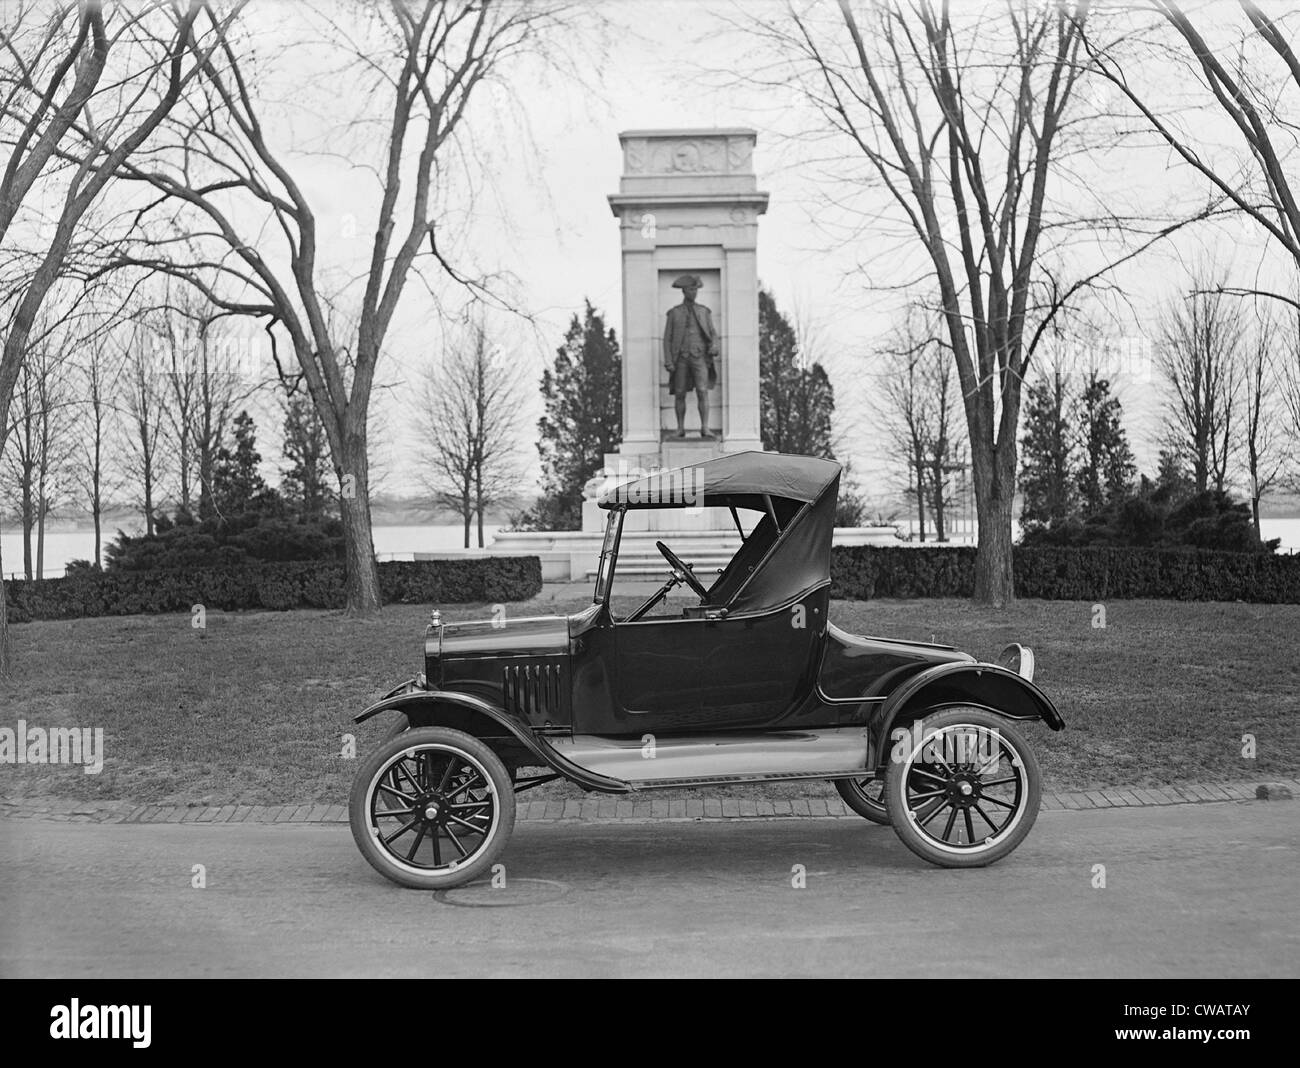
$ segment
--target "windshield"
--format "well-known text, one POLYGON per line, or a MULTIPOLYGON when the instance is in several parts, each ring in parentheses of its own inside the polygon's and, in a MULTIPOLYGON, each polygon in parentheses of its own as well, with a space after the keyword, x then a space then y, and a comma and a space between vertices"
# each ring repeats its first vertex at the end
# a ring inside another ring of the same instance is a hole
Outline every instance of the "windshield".
POLYGON ((593 600, 596 603, 603 603, 608 593, 614 567, 616 551, 624 509, 615 508, 610 510, 600 556, 593 600))

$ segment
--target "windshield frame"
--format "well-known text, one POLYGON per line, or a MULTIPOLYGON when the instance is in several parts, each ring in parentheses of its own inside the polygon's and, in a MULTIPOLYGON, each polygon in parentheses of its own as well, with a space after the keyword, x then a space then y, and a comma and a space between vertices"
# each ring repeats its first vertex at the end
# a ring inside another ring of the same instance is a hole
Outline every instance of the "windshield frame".
POLYGON ((622 524, 626 511, 625 506, 610 508, 599 558, 593 600, 594 604, 607 604, 610 595, 620 541, 622 524))

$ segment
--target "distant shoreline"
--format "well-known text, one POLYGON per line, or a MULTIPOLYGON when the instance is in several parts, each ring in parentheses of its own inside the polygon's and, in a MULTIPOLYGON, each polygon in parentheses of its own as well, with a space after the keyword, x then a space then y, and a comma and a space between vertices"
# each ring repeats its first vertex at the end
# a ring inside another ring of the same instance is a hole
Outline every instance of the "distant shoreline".
MULTIPOLYGON (((414 506, 372 509, 372 527, 414 527, 419 526, 442 527, 462 525, 463 520, 458 514, 414 506)), ((137 510, 106 513, 101 522, 102 535, 106 542, 115 536, 119 528, 136 535, 143 531, 143 520, 137 510)), ((94 524, 89 518, 46 518, 45 534, 93 534, 94 524)), ((491 509, 484 516, 484 526, 504 527, 511 515, 527 506, 522 505, 517 508, 491 509)), ((1261 521, 1300 521, 1300 510, 1273 512, 1261 511, 1261 521)), ((0 531, 7 537, 21 532, 19 517, 0 515, 0 531)), ((893 524, 904 525, 915 520, 915 515, 904 510, 894 512, 893 524)))
MULTIPOLYGON (((421 526, 445 527, 463 524, 463 519, 457 514, 412 506, 411 508, 372 509, 372 526, 400 527, 421 526)), ((105 513, 101 521, 101 529, 105 542, 116 535, 119 528, 133 534, 143 532, 144 521, 139 511, 105 513)), ((89 518, 47 518, 45 525, 46 534, 94 534, 94 522, 89 518)), ((504 526, 515 509, 505 510, 492 509, 485 513, 484 524, 491 526, 504 526)), ((0 516, 0 532, 7 536, 21 532, 20 518, 14 515, 0 516)))

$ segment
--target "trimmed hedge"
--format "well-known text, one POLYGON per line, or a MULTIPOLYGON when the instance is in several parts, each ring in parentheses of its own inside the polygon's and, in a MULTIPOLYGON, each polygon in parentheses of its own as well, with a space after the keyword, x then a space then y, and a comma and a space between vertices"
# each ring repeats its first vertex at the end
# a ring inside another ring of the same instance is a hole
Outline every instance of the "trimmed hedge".
MULTIPOLYGON (((291 562, 253 564, 236 568, 210 568, 187 571, 133 571, 113 572, 79 571, 64 578, 30 582, 12 581, 5 583, 10 622, 188 611, 197 603, 216 610, 339 608, 345 605, 343 565, 335 563, 291 562)), ((541 565, 538 557, 480 557, 432 561, 388 562, 378 564, 381 590, 385 603, 456 603, 524 601, 536 596, 542 589, 541 565)))
MULTIPOLYGON (((1157 599, 1300 604, 1300 555, 1132 548, 1016 547, 1013 551, 1014 583, 1018 597, 1052 600, 1157 599)), ((344 566, 334 563, 292 562, 180 571, 130 572, 78 571, 62 579, 5 583, 10 622, 188 611, 196 603, 217 610, 340 608, 344 605, 344 566)), ((832 596, 839 599, 971 597, 973 589, 975 550, 971 547, 836 546, 832 551, 832 596)), ((543 587, 538 557, 493 557, 379 563, 380 586, 385 603, 447 604, 517 602, 535 597, 543 587)))
MULTIPOLYGON (((1156 599, 1274 603, 1300 603, 1300 556, 1201 550, 1118 548, 1014 547, 1013 552, 1014 587, 1017 597, 1053 600, 1156 599)), ((938 597, 969 598, 973 592, 975 552, 973 547, 840 546, 832 548, 832 597, 847 599, 938 597)))

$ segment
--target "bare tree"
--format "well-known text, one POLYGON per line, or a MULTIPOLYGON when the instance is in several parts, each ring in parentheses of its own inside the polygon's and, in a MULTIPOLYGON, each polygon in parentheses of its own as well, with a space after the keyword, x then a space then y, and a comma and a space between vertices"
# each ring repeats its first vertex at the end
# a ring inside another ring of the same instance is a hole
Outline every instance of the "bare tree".
MULTIPOLYGON (((1156 228, 1110 262, 1070 280, 1059 279, 1047 266, 1084 225, 1114 234, 1132 233, 1115 214, 1098 208, 1098 218, 1085 219, 1088 190, 1062 166, 1061 155, 1079 148, 1083 135, 1066 121, 1072 98, 1089 65, 1080 40, 1088 3, 1032 3, 1009 0, 996 15, 979 6, 952 12, 944 0, 886 1, 856 13, 848 0, 839 0, 838 17, 822 17, 823 8, 792 9, 785 22, 762 24, 756 30, 795 62, 795 82, 823 121, 821 132, 865 163, 868 184, 882 191, 925 263, 925 282, 938 292, 965 409, 978 521, 974 600, 999 606, 1013 601, 1011 538, 1022 384, 1039 341, 1059 311, 1078 293, 1182 224, 1156 228)), ((899 254, 890 256, 895 286, 899 254)))
MULTIPOLYGON (((436 178, 448 165, 472 99, 554 20, 554 8, 536 3, 485 4, 475 0, 395 0, 365 9, 370 24, 334 25, 321 43, 347 54, 350 65, 344 75, 373 109, 388 108, 382 159, 375 168, 378 204, 355 337, 332 336, 327 327, 318 207, 294 174, 292 147, 274 143, 254 88, 255 64, 227 40, 216 57, 203 60, 204 88, 220 109, 179 116, 173 124, 170 152, 150 162, 124 160, 121 173, 162 193, 158 207, 173 217, 179 205, 185 236, 211 250, 199 258, 171 256, 173 239, 166 235, 142 242, 131 260, 191 281, 218 309, 263 319, 272 337, 286 335, 305 384, 324 426, 337 477, 345 537, 348 611, 376 612, 381 604, 370 522, 369 410, 379 357, 408 280, 429 262, 446 279, 472 286, 446 257, 454 235, 440 225, 445 207, 436 178)), ((367 129, 358 151, 375 142, 375 130, 367 129)))
POLYGON ((1280 477, 1287 488, 1294 492, 1300 492, 1300 310, 1292 312, 1288 309, 1285 315, 1279 318, 1277 361, 1278 408, 1281 419, 1281 445, 1288 458, 1280 477))
MULTIPOLYGON (((0 552, 0 683, 6 682, 11 676, 12 655, 8 624, 7 593, 5 585, 5 575, 2 554, 0 552)), ((3 510, 0 510, 0 526, 3 520, 3 510)))
POLYGON ((60 335, 36 346, 35 360, 29 355, 28 368, 36 378, 36 392, 39 408, 35 497, 36 501, 36 576, 43 579, 45 571, 45 537, 47 521, 66 489, 75 436, 70 432, 73 425, 72 363, 63 350, 67 343, 66 335, 60 335))
POLYGON ((1236 451, 1239 428, 1234 423, 1239 413, 1245 321, 1237 301, 1219 291, 1200 273, 1194 292, 1172 302, 1166 310, 1156 353, 1156 365, 1170 389, 1165 415, 1166 445, 1190 459, 1195 491, 1199 493, 1211 488, 1222 491, 1225 486, 1232 454, 1236 451))
POLYGON ((948 541, 948 512, 955 496, 950 477, 960 468, 956 461, 956 447, 963 437, 959 407, 959 395, 952 358, 943 346, 939 346, 924 362, 924 397, 929 411, 930 437, 925 451, 929 490, 937 542, 948 541))
POLYGON ((36 373, 25 363, 20 369, 10 410, 11 424, 8 429, 4 458, 8 479, 15 487, 19 509, 18 515, 23 555, 23 575, 30 582, 34 576, 32 541, 37 511, 35 491, 36 471, 39 460, 39 436, 40 406, 36 373))
POLYGON ((904 493, 915 498, 917 511, 917 527, 921 542, 926 539, 925 490, 925 440, 928 433, 922 412, 920 376, 917 357, 907 359, 895 357, 892 368, 885 372, 882 388, 872 401, 893 447, 894 456, 901 459, 904 478, 904 493))
POLYGON ((194 464, 193 445, 199 378, 190 367, 196 337, 202 326, 191 314, 192 295, 177 299, 167 292, 164 306, 153 310, 146 321, 154 336, 155 364, 164 384, 166 400, 162 407, 165 416, 164 429, 166 452, 173 456, 179 488, 178 505, 187 513, 193 514, 192 485, 194 464))
POLYGON ((137 318, 126 328, 122 354, 124 365, 121 379, 122 393, 119 403, 126 416, 122 430, 126 471, 138 491, 137 504, 144 517, 146 534, 153 536, 156 510, 159 503, 160 448, 164 433, 166 396, 165 385, 158 370, 160 355, 155 351, 153 333, 137 318))
MULTIPOLYGON (((1211 96, 1203 102, 1227 115, 1236 134, 1239 151, 1227 154, 1209 152, 1201 137, 1207 125, 1199 120, 1204 110, 1192 111, 1190 122, 1177 122, 1184 109, 1163 109, 1155 102, 1152 88, 1143 80, 1130 80, 1119 62, 1085 37, 1085 44, 1096 67, 1134 104, 1142 116, 1182 161, 1207 180, 1214 192, 1254 221, 1300 265, 1300 204, 1288 165, 1295 143, 1296 108, 1300 106, 1300 57, 1294 47, 1295 30, 1285 24, 1298 18, 1296 11, 1267 14, 1252 0, 1238 0, 1237 5, 1206 5, 1217 17, 1236 7, 1245 18, 1238 34, 1228 33, 1221 17, 1208 39, 1182 4, 1167 0, 1152 0, 1152 4, 1185 47, 1201 86, 1211 96)), ((1299 307, 1295 298, 1274 292, 1240 289, 1236 292, 1257 292, 1299 307)))
POLYGON ((237 339, 223 335, 221 315, 192 288, 167 286, 157 297, 159 303, 146 318, 155 336, 158 370, 165 378, 168 397, 166 431, 168 449, 173 451, 179 480, 179 506, 188 512, 204 519, 214 516, 212 485, 216 455, 224 444, 227 426, 238 403, 253 393, 258 383, 239 356, 237 339))
POLYGON ((61 349, 67 340, 49 332, 31 342, 15 388, 16 403, 11 406, 12 445, 7 449, 7 467, 11 480, 16 483, 19 500, 25 576, 28 580, 44 578, 45 523, 65 490, 74 436, 69 433, 73 415, 70 367, 61 349))
POLYGON ((102 518, 106 496, 113 488, 112 472, 116 466, 108 463, 112 422, 120 386, 121 361, 104 335, 96 333, 82 345, 78 362, 79 388, 82 397, 78 431, 76 435, 78 456, 73 472, 74 481, 91 514, 94 528, 94 547, 93 567, 102 569, 102 518))
MULTIPOLYGON (((214 34, 199 48, 194 32, 202 0, 183 8, 173 0, 156 0, 118 7, 107 19, 98 0, 78 0, 74 3, 0 5, 0 162, 0 253, 4 253, 7 274, 19 259, 10 247, 16 223, 34 188, 58 168, 59 185, 52 227, 45 218, 36 243, 29 245, 32 266, 2 298, 13 306, 0 355, 0 452, 10 425, 9 406, 35 322, 63 270, 79 226, 123 163, 151 137, 247 0, 233 0, 222 18, 213 17, 214 34), (193 62, 185 63, 186 51, 195 45, 193 62)), ((8 677, 11 665, 4 586, 0 581, 0 677, 8 677)))
POLYGON ((35 320, 62 271, 80 223, 122 165, 152 136, 222 37, 244 0, 237 0, 222 17, 209 13, 213 33, 200 43, 194 27, 204 3, 194 0, 185 9, 164 0, 119 9, 107 20, 98 0, 56 6, 46 18, 39 7, 18 6, 16 19, 0 32, 0 51, 6 56, 4 81, 0 83, 0 118, 4 119, 6 158, 0 185, 0 245, 7 241, 23 205, 54 159, 60 161, 58 203, 53 228, 42 235, 34 269, 23 281, 0 353, 0 435, 5 431, 10 398, 35 320), (108 70, 113 57, 121 58, 121 69, 108 70))
POLYGON ((886 434, 897 468, 904 472, 905 493, 916 500, 919 540, 926 541, 927 505, 931 511, 936 537, 939 541, 947 540, 946 513, 953 496, 949 489, 957 434, 956 390, 952 375, 952 360, 943 343, 939 317, 927 313, 919 304, 913 304, 877 354, 881 368, 878 388, 871 401, 874 412, 886 434))
POLYGON ((517 490, 519 477, 515 441, 520 409, 520 382, 518 368, 510 365, 501 351, 490 344, 482 321, 470 325, 448 348, 440 364, 431 364, 426 370, 417 429, 424 446, 420 459, 420 470, 436 499, 462 516, 465 548, 470 546, 471 519, 477 516, 477 545, 484 547, 484 513, 486 508, 517 490))
POLYGON ((198 364, 189 373, 197 377, 196 411, 191 430, 192 447, 196 462, 199 487, 199 518, 208 518, 215 514, 212 489, 216 459, 226 440, 226 432, 236 408, 256 391, 258 384, 242 339, 228 336, 217 324, 210 321, 204 324, 194 351, 198 364))
POLYGON ((1255 532, 1262 539, 1260 528, 1260 501, 1281 476, 1286 456, 1283 443, 1279 358, 1281 335, 1278 321, 1269 311, 1260 314, 1244 344, 1242 384, 1243 390, 1243 434, 1255 532))

